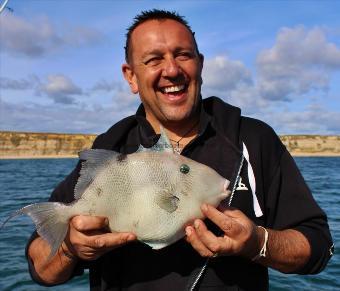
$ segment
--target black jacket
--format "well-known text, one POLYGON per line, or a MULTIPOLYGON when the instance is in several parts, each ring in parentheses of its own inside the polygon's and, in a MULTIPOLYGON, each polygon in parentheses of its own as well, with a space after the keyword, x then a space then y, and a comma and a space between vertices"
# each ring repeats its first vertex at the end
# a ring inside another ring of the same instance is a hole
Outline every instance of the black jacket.
MULTIPOLYGON (((272 129, 261 121, 241 116, 240 110, 215 97, 203 99, 198 137, 185 147, 182 154, 213 168, 223 176, 232 181, 230 188, 236 188, 230 206, 237 207, 258 225, 278 230, 293 228, 303 233, 311 244, 312 252, 311 258, 305 267, 296 272, 302 274, 317 273, 324 268, 330 257, 329 251, 332 242, 325 214, 316 203, 311 194, 293 159, 272 129), (241 162, 246 147, 249 154, 249 160, 256 183, 256 197, 263 215, 259 217, 255 216, 253 195, 249 180, 252 175, 247 161, 241 162), (243 189, 238 188, 239 178, 238 173, 242 179, 243 189)), ((183 239, 168 247, 157 252, 138 242, 127 245, 111 252, 93 262, 79 262, 78 271, 89 266, 91 290, 187 290, 206 261, 193 250, 191 246, 183 239)), ((236 257, 219 257, 210 261, 199 285, 199 290, 268 290, 268 273, 267 268, 243 258, 236 257)), ((144 110, 142 105, 135 115, 123 119, 95 140, 93 147, 113 150, 128 154, 134 152, 140 144, 148 147, 155 143, 158 137, 144 117, 144 110)), ((74 170, 51 194, 51 201, 71 202, 73 198, 73 190, 79 175, 80 163, 74 170)), ((36 278, 33 266, 31 265, 32 276, 36 278)), ((211 229, 217 232, 213 225, 208 223, 211 229)))

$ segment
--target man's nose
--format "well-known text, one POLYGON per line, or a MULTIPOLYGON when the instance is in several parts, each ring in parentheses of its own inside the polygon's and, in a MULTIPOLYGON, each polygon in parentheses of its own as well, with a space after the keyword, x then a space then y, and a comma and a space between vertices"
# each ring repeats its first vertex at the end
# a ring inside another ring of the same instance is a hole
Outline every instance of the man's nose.
POLYGON ((172 78, 177 77, 181 72, 181 68, 174 58, 167 58, 164 64, 163 71, 162 73, 163 77, 167 77, 172 78))

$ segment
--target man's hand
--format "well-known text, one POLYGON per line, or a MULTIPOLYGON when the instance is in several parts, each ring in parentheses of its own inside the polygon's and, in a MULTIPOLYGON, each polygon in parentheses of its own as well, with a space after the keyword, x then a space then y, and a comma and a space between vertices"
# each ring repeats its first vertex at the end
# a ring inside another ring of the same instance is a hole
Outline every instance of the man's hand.
POLYGON ((66 251, 84 260, 94 260, 109 251, 132 241, 136 240, 136 236, 132 233, 124 232, 118 232, 112 233, 108 227, 108 219, 104 217, 94 216, 86 216, 81 215, 73 217, 70 221, 69 231, 65 240, 65 243, 67 247, 66 251))
MULTIPOLYGON (((201 208, 203 214, 220 228, 223 232, 222 236, 217 236, 207 229, 203 221, 199 219, 194 220, 194 226, 187 226, 186 231, 187 235, 186 239, 201 256, 208 257, 212 257, 216 255, 236 255, 245 257, 251 259, 258 255, 265 241, 265 234, 263 229, 256 227, 254 223, 245 215, 240 210, 229 208, 221 212, 209 205, 204 204, 201 208)), ((278 230, 267 229, 269 235, 268 237, 266 257, 262 257, 257 262, 265 266, 270 267, 285 273, 294 272, 304 266, 309 260, 311 253, 311 248, 309 243, 305 236, 300 232, 294 229, 278 230)))
POLYGON ((28 254, 34 266, 34 268, 39 277, 37 280, 50 284, 57 284, 62 283, 68 280, 72 274, 77 262, 77 258, 88 260, 92 260, 96 259, 105 253, 136 239, 135 235, 131 233, 111 233, 108 227, 108 221, 106 217, 84 216, 75 216, 70 221, 69 230, 65 239, 55 256, 50 261, 45 261, 50 252, 50 247, 46 241, 39 237, 32 241, 28 250, 28 254))
POLYGON ((264 235, 263 230, 257 228, 254 223, 243 214, 240 210, 229 208, 221 212, 215 208, 204 203, 201 208, 203 214, 220 228, 223 232, 222 236, 217 236, 208 230, 206 226, 202 220, 196 219, 193 226, 186 227, 187 240, 200 255, 206 257, 211 257, 217 254, 220 255, 240 255, 251 259, 257 255, 261 248, 264 240, 264 235))

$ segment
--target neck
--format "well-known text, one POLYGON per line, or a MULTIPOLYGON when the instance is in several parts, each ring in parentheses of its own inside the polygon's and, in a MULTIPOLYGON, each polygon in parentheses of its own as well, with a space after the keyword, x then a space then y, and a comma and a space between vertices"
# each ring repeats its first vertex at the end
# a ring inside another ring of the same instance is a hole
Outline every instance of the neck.
POLYGON ((191 128, 195 127, 196 128, 192 130, 197 133, 199 120, 199 116, 197 113, 196 115, 186 119, 178 121, 171 121, 167 120, 165 121, 163 120, 161 121, 157 119, 153 118, 147 114, 146 113, 146 118, 153 128, 155 132, 159 134, 160 132, 160 128, 161 124, 162 126, 167 132, 169 138, 177 139, 176 138, 176 137, 180 138, 184 136, 191 128))
POLYGON ((198 133, 199 123, 199 114, 191 118, 177 122, 161 122, 157 120, 154 120, 147 118, 150 123, 154 129, 156 133, 160 134, 160 125, 162 125, 166 132, 168 137, 174 148, 177 153, 180 153, 183 148, 192 140, 196 137, 198 133))
POLYGON ((164 126, 166 128, 169 138, 175 141, 182 139, 189 138, 193 138, 197 135, 198 131, 199 118, 192 118, 192 119, 185 121, 187 122, 182 122, 179 124, 164 126))

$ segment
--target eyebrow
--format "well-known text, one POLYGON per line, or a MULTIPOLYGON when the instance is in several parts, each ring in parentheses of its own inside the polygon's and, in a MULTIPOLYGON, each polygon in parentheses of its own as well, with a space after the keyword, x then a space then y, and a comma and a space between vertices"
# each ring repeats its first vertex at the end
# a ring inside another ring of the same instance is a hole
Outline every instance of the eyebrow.
POLYGON ((141 56, 142 58, 143 59, 149 56, 156 55, 162 55, 163 53, 162 51, 157 49, 152 49, 154 50, 147 51, 141 56))
MULTIPOLYGON (((158 49, 153 49, 148 51, 147 51, 142 55, 142 59, 146 58, 147 57, 153 55, 162 55, 163 53, 163 51, 158 49)), ((188 51, 195 52, 195 48, 190 47, 176 47, 174 50, 174 52, 175 54, 180 52, 183 51, 188 51)))

